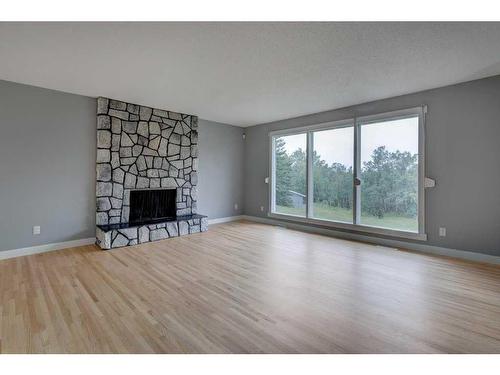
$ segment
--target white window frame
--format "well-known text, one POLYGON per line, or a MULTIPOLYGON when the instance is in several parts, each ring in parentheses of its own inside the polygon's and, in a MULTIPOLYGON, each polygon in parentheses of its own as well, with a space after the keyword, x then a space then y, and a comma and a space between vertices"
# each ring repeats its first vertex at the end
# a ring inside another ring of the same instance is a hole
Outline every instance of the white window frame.
POLYGON ((428 240, 425 231, 425 191, 424 187, 425 177, 425 120, 426 106, 412 108, 335 121, 288 129, 273 131, 269 133, 270 164, 269 169, 269 217, 297 222, 317 225, 339 229, 345 229, 357 232, 375 234, 415 240, 428 240), (359 222, 361 205, 357 203, 360 198, 360 187, 354 185, 354 180, 360 177, 360 156, 361 134, 360 129, 362 125, 383 120, 387 121, 418 116, 418 161, 419 165, 418 176, 418 233, 365 225, 359 222), (353 125, 354 131, 354 145, 353 186, 353 223, 348 223, 323 219, 313 218, 311 210, 313 206, 312 150, 313 144, 313 135, 315 131, 341 128, 353 125), (307 153, 307 165, 306 169, 307 179, 307 192, 306 217, 280 213, 275 211, 275 160, 274 137, 306 134, 307 153))

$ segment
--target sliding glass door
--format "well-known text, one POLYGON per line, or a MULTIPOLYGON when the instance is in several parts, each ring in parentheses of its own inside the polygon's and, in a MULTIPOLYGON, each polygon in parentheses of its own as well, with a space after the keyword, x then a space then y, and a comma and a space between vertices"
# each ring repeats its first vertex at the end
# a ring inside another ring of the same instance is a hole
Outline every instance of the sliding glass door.
POLYGON ((361 187, 360 201, 361 213, 359 224, 412 232, 418 232, 418 116, 393 120, 380 120, 360 124, 360 158, 361 164, 360 173, 361 187))
POLYGON ((301 134, 291 135, 276 137, 273 140, 275 171, 274 179, 275 183, 275 212, 289 215, 306 217, 306 213, 307 201, 306 197, 307 191, 306 153, 307 147, 307 136, 305 132, 301 134))
POLYGON ((313 149, 312 154, 312 181, 313 201, 310 217, 326 220, 352 223, 353 219, 353 167, 354 125, 349 125, 330 129, 311 132, 313 149))
POLYGON ((372 228, 392 232, 423 233, 423 112, 422 107, 406 110, 336 122, 271 133, 271 214, 295 217, 307 222, 337 223, 342 227, 372 228))

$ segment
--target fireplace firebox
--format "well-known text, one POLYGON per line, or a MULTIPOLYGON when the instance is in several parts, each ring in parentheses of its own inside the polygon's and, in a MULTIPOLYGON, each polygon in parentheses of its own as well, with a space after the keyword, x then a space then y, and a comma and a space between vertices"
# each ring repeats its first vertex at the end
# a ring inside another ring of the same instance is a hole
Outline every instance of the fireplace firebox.
POLYGON ((159 220, 176 218, 176 189, 159 189, 155 190, 130 190, 130 210, 129 223, 142 223, 159 220))

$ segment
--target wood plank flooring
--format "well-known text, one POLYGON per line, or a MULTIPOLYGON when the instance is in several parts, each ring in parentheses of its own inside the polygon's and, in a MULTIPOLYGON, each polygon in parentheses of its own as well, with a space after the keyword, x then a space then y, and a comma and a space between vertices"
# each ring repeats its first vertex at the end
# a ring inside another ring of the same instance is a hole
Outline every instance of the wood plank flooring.
POLYGON ((133 247, 102 251, 93 245, 0 261, 0 353, 500 353, 500 267, 402 251, 247 222, 235 222, 210 227, 208 232, 133 247))

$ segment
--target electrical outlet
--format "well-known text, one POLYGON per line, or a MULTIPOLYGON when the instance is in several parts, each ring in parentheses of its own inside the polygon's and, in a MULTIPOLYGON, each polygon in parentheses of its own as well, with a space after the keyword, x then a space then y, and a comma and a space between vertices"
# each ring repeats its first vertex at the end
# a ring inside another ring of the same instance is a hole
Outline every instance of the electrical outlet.
POLYGON ((446 228, 444 227, 440 227, 439 230, 439 236, 444 237, 446 236, 446 228))
POLYGON ((33 235, 39 235, 41 232, 41 227, 39 226, 33 226, 33 235))
POLYGON ((234 210, 238 210, 238 205, 236 202, 234 205, 234 210))
POLYGON ((264 206, 260 206, 260 209, 263 213, 264 210, 264 206))

